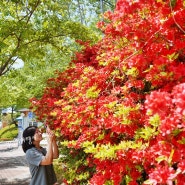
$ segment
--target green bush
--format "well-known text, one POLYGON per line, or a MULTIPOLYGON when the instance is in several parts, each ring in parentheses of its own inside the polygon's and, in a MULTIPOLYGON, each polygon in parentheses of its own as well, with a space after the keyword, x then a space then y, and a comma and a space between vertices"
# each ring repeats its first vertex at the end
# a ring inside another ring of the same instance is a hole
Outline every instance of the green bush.
POLYGON ((54 164, 53 162, 55 172, 57 177, 57 181, 58 183, 62 183, 64 178, 63 174, 62 176, 63 172, 62 174, 63 170, 63 166, 62 163, 60 159, 58 159, 54 160, 54 164))
POLYGON ((18 129, 16 125, 14 124, 10 124, 12 125, 9 125, 5 127, 0 130, 0 141, 2 141, 13 140, 18 134, 18 129))

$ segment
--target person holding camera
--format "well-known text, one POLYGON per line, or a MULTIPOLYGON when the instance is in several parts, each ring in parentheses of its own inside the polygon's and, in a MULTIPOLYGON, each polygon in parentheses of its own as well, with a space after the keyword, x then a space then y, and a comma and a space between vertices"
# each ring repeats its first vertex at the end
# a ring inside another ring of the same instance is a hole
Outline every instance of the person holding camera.
POLYGON ((53 166, 53 159, 57 159, 59 156, 59 152, 55 136, 52 130, 50 130, 48 126, 46 129, 47 137, 47 149, 41 146, 40 143, 43 140, 42 133, 37 126, 28 126, 23 132, 23 137, 22 148, 23 150, 26 154, 26 159, 28 163, 31 175, 31 180, 30 185, 53 185, 57 184, 57 180, 55 172, 53 166))

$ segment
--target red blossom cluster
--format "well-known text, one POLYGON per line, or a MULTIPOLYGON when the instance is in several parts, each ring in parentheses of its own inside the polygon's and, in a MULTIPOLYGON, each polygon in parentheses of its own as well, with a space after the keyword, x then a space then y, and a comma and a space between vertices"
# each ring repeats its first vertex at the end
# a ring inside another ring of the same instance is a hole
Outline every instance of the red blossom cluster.
MULTIPOLYGON (((112 184, 117 185, 122 184, 135 185, 139 184, 168 185, 183 185, 185 181, 185 5, 183 0, 139 0, 135 1, 127 0, 118 0, 115 11, 105 13, 105 21, 98 24, 104 35, 101 41, 91 47, 88 43, 84 43, 84 49, 75 56, 68 70, 59 73, 57 78, 50 79, 41 99, 32 99, 33 106, 40 120, 46 120, 53 128, 60 131, 62 143, 69 151, 68 156, 78 161, 75 174, 66 177, 66 181, 70 184, 79 184, 85 182, 92 185, 112 184), (81 165, 79 161, 84 161, 81 165)), ((73 168, 68 166, 67 173, 73 168)))

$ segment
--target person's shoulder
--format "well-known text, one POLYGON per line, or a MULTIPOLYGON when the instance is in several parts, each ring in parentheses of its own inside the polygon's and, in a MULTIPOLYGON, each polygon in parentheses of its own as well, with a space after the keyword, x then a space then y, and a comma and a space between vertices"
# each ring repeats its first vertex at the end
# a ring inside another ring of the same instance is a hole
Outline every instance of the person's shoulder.
POLYGON ((31 148, 26 151, 26 155, 28 155, 28 154, 36 152, 36 148, 34 147, 31 148))
POLYGON ((34 147, 30 148, 26 151, 28 152, 29 151, 35 151, 37 149, 34 147))

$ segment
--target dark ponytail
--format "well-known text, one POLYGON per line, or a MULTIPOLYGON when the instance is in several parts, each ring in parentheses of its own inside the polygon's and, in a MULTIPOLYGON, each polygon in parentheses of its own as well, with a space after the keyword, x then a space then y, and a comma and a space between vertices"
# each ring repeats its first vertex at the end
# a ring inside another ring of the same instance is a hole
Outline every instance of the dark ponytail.
POLYGON ((27 150, 33 147, 34 147, 33 141, 34 139, 34 135, 36 131, 37 127, 35 126, 30 126, 26 128, 23 132, 23 137, 22 148, 25 153, 26 153, 27 150))

